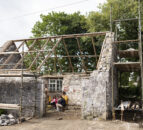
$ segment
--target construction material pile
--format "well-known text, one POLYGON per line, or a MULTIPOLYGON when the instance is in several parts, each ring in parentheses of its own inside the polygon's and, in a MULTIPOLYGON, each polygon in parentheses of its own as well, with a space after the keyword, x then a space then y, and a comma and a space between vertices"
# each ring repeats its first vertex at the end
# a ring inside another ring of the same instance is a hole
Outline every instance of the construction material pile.
POLYGON ((17 119, 11 114, 7 115, 3 114, 0 116, 0 126, 5 126, 17 124, 19 122, 18 119, 17 119))

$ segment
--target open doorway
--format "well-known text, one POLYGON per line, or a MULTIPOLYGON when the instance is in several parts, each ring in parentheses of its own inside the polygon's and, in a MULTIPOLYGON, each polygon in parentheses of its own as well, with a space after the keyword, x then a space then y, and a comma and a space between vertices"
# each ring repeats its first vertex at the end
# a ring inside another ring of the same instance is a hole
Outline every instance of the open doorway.
MULTIPOLYGON (((78 106, 74 104, 70 104, 69 101, 64 108, 60 109, 60 111, 57 111, 57 109, 56 104, 53 104, 53 101, 56 101, 57 104, 60 98, 61 95, 63 98, 63 92, 64 88, 63 84, 64 78, 62 77, 46 77, 48 78, 44 78, 45 86, 46 101, 45 105, 46 109, 45 107, 46 112, 45 116, 47 116, 49 120, 50 119, 80 119, 81 115, 81 107, 78 106)), ((69 99, 71 100, 69 95, 66 93, 67 97, 68 95, 68 101, 69 99)))

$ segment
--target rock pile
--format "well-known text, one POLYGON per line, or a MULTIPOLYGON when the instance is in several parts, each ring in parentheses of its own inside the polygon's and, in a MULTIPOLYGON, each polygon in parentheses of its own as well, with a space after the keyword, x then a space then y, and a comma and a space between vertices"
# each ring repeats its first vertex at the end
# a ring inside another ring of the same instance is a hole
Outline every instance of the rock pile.
POLYGON ((11 114, 7 115, 3 114, 0 116, 0 126, 4 126, 17 124, 18 123, 18 119, 17 119, 11 114))

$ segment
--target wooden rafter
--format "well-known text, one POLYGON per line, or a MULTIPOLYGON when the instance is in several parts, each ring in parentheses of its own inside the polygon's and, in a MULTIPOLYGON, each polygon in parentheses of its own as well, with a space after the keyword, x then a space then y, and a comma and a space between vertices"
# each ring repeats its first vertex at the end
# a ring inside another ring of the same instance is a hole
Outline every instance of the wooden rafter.
MULTIPOLYGON (((86 73, 87 71, 87 67, 85 63, 85 57, 90 58, 90 57, 94 57, 96 59, 96 63, 99 56, 97 55, 94 41, 93 36, 94 38, 97 34, 98 35, 104 36, 107 32, 95 32, 97 33, 92 33, 74 34, 66 35, 52 36, 41 38, 35 38, 25 39, 15 40, 7 42, 0 53, 0 55, 8 55, 8 57, 4 62, 3 64, 0 64, 0 70, 3 70, 4 65, 7 65, 7 64, 12 57, 12 56, 17 55, 15 54, 21 55, 23 54, 22 58, 15 64, 14 63, 12 67, 10 70, 16 70, 20 69, 18 67, 21 65, 23 57, 27 56, 28 53, 30 56, 32 61, 30 65, 29 66, 28 70, 32 71, 31 69, 32 67, 40 56, 41 60, 38 63, 41 65, 37 66, 36 67, 35 73, 36 72, 40 71, 42 66, 46 64, 48 64, 48 60, 49 58, 52 59, 53 63, 54 71, 56 73, 58 72, 57 67, 57 66, 59 67, 61 74, 62 72, 62 65, 60 61, 61 58, 67 58, 64 60, 68 60, 69 70, 71 70, 74 74, 74 65, 72 62, 71 58, 79 58, 81 62, 82 69, 84 69, 86 73), (85 37, 83 36, 87 36, 92 38, 92 42, 94 53, 93 55, 87 55, 82 52, 82 49, 80 43, 80 37, 85 37), (79 50, 79 55, 70 55, 67 47, 68 43, 65 43, 65 39, 72 39, 75 38, 77 39, 77 43, 79 50), (17 51, 19 47, 16 50, 7 52, 3 51, 5 47, 5 51, 13 42, 22 42, 21 45, 22 47, 22 43, 27 45, 28 50, 26 50, 22 53, 17 51), (57 51, 56 50, 60 48, 57 48, 58 44, 62 41, 63 41, 62 44, 64 48, 65 52, 65 55, 59 55, 57 51), (52 43, 55 45, 52 45, 52 49, 48 49, 44 48, 46 47, 48 43, 52 43), (44 45, 41 46, 41 44, 36 42, 40 40, 46 40, 46 44, 45 42, 44 45), (32 41, 32 42, 31 46, 28 46, 27 43, 28 41, 32 41), (35 42, 39 47, 37 51, 35 47, 35 46, 35 42), (54 41, 54 40, 56 40, 56 45, 54 41), (37 55, 35 56, 34 54, 36 53, 37 55), (53 60, 54 57, 54 62, 53 60)), ((8 65, 12 65, 13 64, 8 64, 8 65)), ((125 42, 129 42, 131 41, 127 41, 125 42)), ((137 41, 132 41, 135 42, 137 41)), ((24 70, 25 72, 25 69, 24 70)))
POLYGON ((39 71, 44 63, 49 59, 51 54, 53 53, 60 42, 61 42, 62 38, 60 38, 52 49, 52 51, 48 53, 48 55, 46 57, 39 66, 38 65, 37 71, 39 71))
MULTIPOLYGON (((62 56, 57 56, 57 53, 55 57, 55 53, 54 56, 50 57, 51 58, 58 58, 56 59, 61 58, 69 58, 67 57, 74 58, 80 58, 78 57, 82 58, 86 58, 84 57, 89 58, 93 58, 91 57, 96 58, 95 55, 85 55, 81 56, 80 54, 80 56, 76 55, 62 56)), ((15 65, 15 63, 11 63, 13 64, 5 64, 6 65, 15 65)), ((4 64, 0 64, 0 65, 4 65, 4 64)), ((99 56, 100 55, 96 56, 99 57, 99 56)))
MULTIPOLYGON (((27 43, 27 41, 25 41, 26 46, 28 49, 29 51, 30 49, 30 48, 27 43)), ((32 58, 33 60, 34 58, 34 57, 32 53, 30 53, 30 54, 32 58)))
MULTIPOLYGON (((41 47, 41 44, 38 44, 38 45, 40 49, 41 50, 42 49, 43 50, 46 46, 47 44, 51 42, 51 39, 48 39, 44 45, 45 46, 41 47)), ((42 51, 41 52, 42 56, 43 59, 41 60, 44 60, 46 58, 44 54, 44 51, 42 51)), ((45 62, 48 67, 48 65, 47 60, 46 62, 45 62)), ((55 64, 54 67, 55 69, 55 64)), ((54 45, 53 44, 53 46, 54 46, 54 45)))
MULTIPOLYGON (((16 69, 22 61, 23 58, 21 58, 13 68, 14 69, 16 69)), ((29 46, 29 51, 32 50, 32 49, 34 46, 37 40, 34 40, 30 47, 29 46)), ((24 57, 29 53, 24 53, 23 57, 24 57)))
MULTIPOLYGON (((56 58, 56 61, 58 62, 60 69, 61 74, 62 72, 62 66, 59 60, 58 61, 57 52, 55 48, 54 54, 56 58)), ((60 56, 60 58, 61 58, 61 57, 60 56)))
POLYGON ((98 60, 97 59, 97 55, 95 45, 94 38, 92 36, 92 43, 94 51, 96 62, 96 64, 98 60))
MULTIPOLYGON (((39 57, 41 53, 39 52, 36 56, 35 58, 29 67, 30 70, 31 68, 36 61, 38 57, 39 57)), ((43 50, 46 46, 50 40, 51 39, 47 39, 46 43, 43 45, 41 49, 43 50)))
MULTIPOLYGON (((77 43, 80 53, 81 56, 83 56, 83 53, 81 49, 80 44, 79 38, 75 38, 77 39, 77 43)), ((83 57, 81 57, 82 63, 83 69, 84 67, 85 73, 87 71, 83 57)))
MULTIPOLYGON (((58 58, 57 53, 55 48, 54 53, 55 61, 57 61, 59 65, 61 74, 62 72, 62 67, 60 61, 58 59, 62 57, 60 55, 58 58)), ((53 46, 54 44, 52 40, 51 43, 53 43, 53 46)), ((56 42, 56 39, 55 40, 56 42)))
MULTIPOLYGON (((54 70, 56 74, 57 72, 57 65, 56 67, 57 59, 56 50, 55 48, 54 55, 55 55, 54 62, 54 70)), ((56 43, 56 39, 54 39, 55 41, 56 43)), ((52 42, 51 40, 50 42, 52 42)))
POLYGON ((69 53, 64 39, 63 38, 63 42, 66 53, 67 54, 70 65, 72 72, 74 72, 74 68, 72 64, 71 58, 69 57, 69 53))
MULTIPOLYGON (((14 43, 13 41, 9 41, 5 43, 1 51, 4 52, 6 51, 8 47, 14 43)), ((23 40, 22 39, 22 41, 23 41, 23 40)))
POLYGON ((55 59, 58 63, 60 68, 60 72, 62 73, 62 68, 59 60, 58 59, 57 55, 56 50, 54 51, 55 59))
POLYGON ((95 32, 93 33, 89 33, 75 34, 64 35, 54 36, 43 37, 35 38, 23 39, 15 40, 12 41, 17 42, 27 40, 37 40, 48 39, 49 38, 54 39, 61 38, 61 37, 65 39, 66 38, 72 38, 86 36, 96 36, 97 35, 101 36, 104 35, 102 36, 107 35, 105 34, 109 32, 95 32))

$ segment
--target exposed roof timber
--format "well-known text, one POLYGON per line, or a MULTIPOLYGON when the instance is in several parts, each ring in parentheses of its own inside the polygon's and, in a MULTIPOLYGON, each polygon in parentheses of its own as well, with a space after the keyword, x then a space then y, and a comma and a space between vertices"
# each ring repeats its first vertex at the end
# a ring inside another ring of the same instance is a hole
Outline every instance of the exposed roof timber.
POLYGON ((51 52, 56 51, 55 50, 56 48, 60 42, 61 42, 62 38, 60 38, 52 49, 52 51, 50 52, 49 53, 38 67, 37 70, 38 72, 40 70, 42 66, 46 61, 46 59, 47 61, 50 55, 51 55, 51 52))
MULTIPOLYGON (((81 56, 83 56, 83 53, 80 46, 80 42, 78 38, 75 39, 77 39, 77 43, 80 53, 81 56)), ((86 73, 87 69, 85 65, 85 63, 83 57, 81 57, 82 64, 83 68, 85 71, 86 73)))
MULTIPOLYGON (((99 55, 95 56, 96 55, 76 55, 62 56, 58 56, 56 55, 49 58, 58 58, 56 59, 61 58, 80 58, 84 57, 89 58, 94 58, 99 57, 99 55)), ((0 64, 0 66, 9 65, 16 65, 14 64, 10 64, 12 63, 8 64, 0 64)), ((16 63, 20 65, 22 64, 20 63, 16 63)), ((0 69, 1 69, 1 68, 0 67, 0 69)))
POLYGON ((15 42, 25 41, 34 40, 42 40, 50 38, 54 39, 57 38, 62 38, 60 37, 65 38, 72 38, 86 36, 90 36, 103 35, 107 35, 105 34, 109 32, 95 32, 93 33, 88 33, 74 34, 64 35, 52 36, 44 37, 34 38, 24 39, 14 40, 11 41, 15 42))
MULTIPOLYGON (((62 66, 59 60, 58 59, 57 52, 55 48, 54 53, 54 58, 55 56, 54 60, 55 58, 54 63, 55 67, 54 65, 55 71, 57 71, 56 66, 55 62, 56 64, 56 60, 59 66, 61 74, 62 72, 62 66)), ((51 41, 50 39, 50 42, 53 47, 55 43, 53 43, 56 42, 56 39, 54 39, 54 42, 51 41)))
MULTIPOLYGON (((0 77, 21 77, 21 74, 0 74, 0 77)), ((29 74, 23 74, 23 77, 35 77, 39 75, 29 74)))
MULTIPOLYGON (((25 56, 29 53, 24 53, 23 57, 22 57, 13 68, 14 69, 16 69, 18 67, 19 63, 21 63, 23 59, 24 55, 25 56)), ((29 46, 29 51, 32 50, 37 40, 34 40, 30 47, 29 46)), ((22 53, 23 53, 23 52, 22 51, 22 53)))
POLYGON ((70 66, 72 70, 72 72, 74 72, 74 68, 72 64, 71 58, 70 58, 68 50, 64 39, 63 38, 63 42, 66 53, 67 54, 70 65, 70 66))
POLYGON ((96 62, 98 61, 97 56, 95 45, 95 43, 93 37, 92 38, 92 43, 95 56, 96 62))
MULTIPOLYGON (((29 62, 27 69, 23 69, 24 72, 28 71, 31 72, 40 72, 42 66, 46 66, 46 64, 48 68, 48 59, 54 58, 53 64, 54 66, 54 71, 52 71, 56 73, 58 72, 57 69, 60 69, 61 74, 62 72, 62 66, 60 62, 60 59, 63 58, 67 58, 69 64, 67 64, 69 68, 67 72, 73 72, 74 74, 75 68, 73 67, 76 67, 72 62, 73 59, 70 58, 77 58, 81 59, 79 64, 83 67, 81 68, 85 70, 83 71, 87 71, 88 70, 88 66, 87 68, 84 60, 86 59, 84 58, 95 58, 95 62, 97 62, 99 56, 96 53, 95 45, 94 41, 94 37, 98 35, 101 36, 106 34, 108 32, 94 32, 96 33, 91 33, 75 34, 67 35, 53 36, 42 38, 23 39, 10 41, 5 45, 9 48, 11 44, 14 43, 17 45, 20 45, 16 50, 8 51, 10 52, 4 51, 6 52, 2 51, 1 50, 0 55, 5 55, 8 57, 12 57, 10 56, 18 54, 22 57, 11 67, 12 64, 14 64, 10 62, 9 64, 7 63, 0 64, 0 68, 1 67, 4 69, 0 69, 0 74, 2 71, 6 71, 9 72, 9 70, 12 71, 21 71, 22 69, 21 67, 19 70, 20 65, 22 64, 23 60, 24 59, 24 62, 27 63, 26 60, 29 62), (90 55, 88 53, 86 54, 83 53, 82 50, 80 43, 80 41, 82 37, 87 37, 92 41, 88 44, 91 44, 91 47, 93 47, 93 51, 94 53, 90 55), (65 38, 67 38, 76 39, 75 44, 77 44, 79 50, 79 54, 75 55, 70 55, 67 45, 68 45, 68 40, 66 44, 65 42, 65 38), (63 49, 65 49, 65 55, 62 56, 58 54, 56 54, 57 49, 59 49, 58 46, 62 46, 63 49), (27 46, 25 51, 23 52, 19 51, 21 46, 24 47, 25 45, 27 46), (28 54, 28 56, 27 60, 23 58, 27 56, 28 54), (30 40, 31 45, 28 44, 28 41, 30 40), (10 67, 8 68, 4 65, 9 65, 10 67), (33 71, 32 69, 34 66, 35 70, 33 71), (47 44, 49 45, 47 50, 47 44), (38 65, 40 66, 35 66, 35 64, 38 65), (36 64, 37 62, 35 61, 38 61, 38 64, 36 64), (30 63, 29 61, 30 59, 30 63)), ((4 61, 5 62, 7 59, 4 61)))
MULTIPOLYGON (((14 55, 14 53, 10 55, 3 64, 6 65, 4 64, 8 64, 8 63, 12 58, 14 55)), ((19 47, 15 49, 15 52, 19 52, 18 51, 21 47, 22 46, 24 45, 25 41, 24 41, 18 46, 19 47)), ((0 70, 1 69, 5 66, 0 66, 0 70)))
MULTIPOLYGON (((22 69, 0 69, 0 73, 3 72, 3 73, 6 72, 12 72, 13 74, 14 70, 16 72, 21 72, 22 69)), ((27 69, 23 69, 24 72, 31 72, 27 69)))

